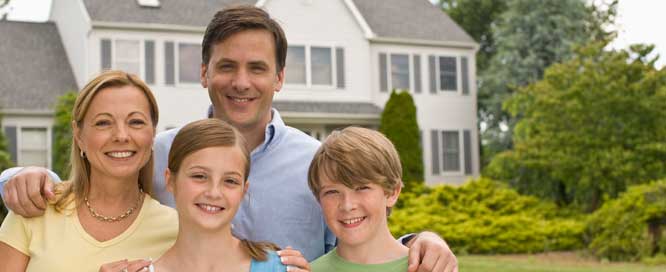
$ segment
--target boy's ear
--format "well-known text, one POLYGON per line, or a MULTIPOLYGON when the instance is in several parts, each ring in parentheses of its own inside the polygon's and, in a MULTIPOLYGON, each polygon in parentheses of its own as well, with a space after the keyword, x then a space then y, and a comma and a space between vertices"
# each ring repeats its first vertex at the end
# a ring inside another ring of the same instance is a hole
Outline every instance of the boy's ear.
POLYGON ((167 168, 165 172, 165 177, 166 187, 169 192, 173 194, 174 192, 175 182, 171 179, 174 178, 175 178, 170 170, 170 169, 167 168))
POLYGON ((246 180, 245 184, 244 182, 243 194, 244 196, 247 192, 249 187, 249 180, 250 179, 246 180))
POLYGON ((392 192, 391 194, 387 196, 387 207, 393 207, 396 203, 400 194, 402 187, 403 186, 396 186, 396 187, 392 192))

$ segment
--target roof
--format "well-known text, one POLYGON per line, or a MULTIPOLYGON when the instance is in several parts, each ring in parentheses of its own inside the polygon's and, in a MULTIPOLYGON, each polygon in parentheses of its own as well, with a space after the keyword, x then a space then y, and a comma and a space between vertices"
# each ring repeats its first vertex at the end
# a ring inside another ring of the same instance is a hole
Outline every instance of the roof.
POLYGON ((77 91, 77 85, 56 27, 54 23, 37 23, 0 21, 0 32, 3 36, 0 48, 0 95, 0 108, 4 111, 15 109, 26 111, 52 111, 58 97, 68 91, 77 91))
POLYGON ((281 112, 314 113, 346 114, 373 115, 380 116, 382 109, 371 103, 347 102, 321 102, 299 101, 273 101, 273 106, 281 112))
POLYGON ((83 0, 85 6, 92 21, 107 22, 137 23, 154 24, 164 24, 205 27, 214 15, 216 11, 226 7, 238 5, 253 5, 257 2, 254 0, 197 0, 193 1, 175 0, 160 0, 160 7, 150 7, 140 6, 136 0, 123 0, 119 1, 99 0, 83 0))
MULTIPOLYGON (((471 37, 447 15, 427 0, 352 0, 354 4, 375 35, 381 38, 396 38, 400 39, 468 43, 475 43, 471 37)), ((229 6, 240 5, 254 5, 259 1, 253 0, 197 0, 193 1, 173 0, 160 0, 160 7, 150 7, 140 6, 136 0, 111 1, 107 0, 83 0, 91 20, 95 22, 134 23, 205 27, 213 16, 216 11, 229 6)))
POLYGON ((476 43, 466 32, 445 13, 441 10, 433 5, 429 0, 352 0, 363 17, 376 36, 384 38, 412 39, 419 40, 472 43, 476 43))

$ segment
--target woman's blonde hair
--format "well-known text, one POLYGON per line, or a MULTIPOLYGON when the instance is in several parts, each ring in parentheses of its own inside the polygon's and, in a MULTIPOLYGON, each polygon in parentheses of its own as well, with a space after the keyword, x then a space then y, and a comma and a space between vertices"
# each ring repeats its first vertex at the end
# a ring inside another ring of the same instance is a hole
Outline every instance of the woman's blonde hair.
MULTIPOLYGON (((168 158, 168 168, 174 178, 179 170, 183 161, 191 154, 200 150, 211 147, 238 147, 241 151, 245 164, 243 178, 246 183, 249 175, 250 167, 250 154, 246 146, 244 137, 231 125, 219 119, 204 119, 190 123, 179 130, 172 143, 168 158)), ((251 257, 256 260, 263 261, 267 260, 267 250, 278 250, 279 248, 274 244, 266 242, 257 242, 246 240, 242 240, 242 246, 251 257)))
MULTIPOLYGON (((77 125, 80 129, 84 125, 83 120, 89 109, 92 101, 97 94, 102 90, 108 88, 115 88, 127 86, 133 86, 143 92, 147 99, 150 107, 150 116, 154 130, 158 122, 158 108, 156 100, 148 86, 140 79, 135 75, 116 70, 110 70, 101 73, 85 85, 85 86, 79 93, 76 99, 72 112, 72 126, 77 125)), ((82 151, 74 139, 75 135, 73 135, 70 157, 70 171, 69 182, 63 183, 56 187, 56 193, 58 196, 55 205, 56 210, 63 211, 74 199, 78 207, 80 202, 88 192, 90 187, 90 164, 86 157, 80 155, 82 151)), ((145 192, 152 195, 152 190, 153 168, 154 161, 152 153, 147 164, 140 169, 139 173, 138 186, 145 192)))

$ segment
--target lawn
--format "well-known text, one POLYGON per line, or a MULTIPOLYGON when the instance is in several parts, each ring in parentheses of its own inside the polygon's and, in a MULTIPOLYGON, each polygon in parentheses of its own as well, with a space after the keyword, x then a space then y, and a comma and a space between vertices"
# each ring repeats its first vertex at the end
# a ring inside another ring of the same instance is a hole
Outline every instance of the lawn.
POLYGON ((569 252, 553 253, 529 255, 510 255, 488 256, 477 255, 463 256, 458 257, 459 263, 459 271, 464 272, 550 272, 621 272, 629 271, 634 272, 662 272, 666 271, 666 265, 653 266, 633 263, 603 263, 587 258, 582 257, 575 253, 569 252))

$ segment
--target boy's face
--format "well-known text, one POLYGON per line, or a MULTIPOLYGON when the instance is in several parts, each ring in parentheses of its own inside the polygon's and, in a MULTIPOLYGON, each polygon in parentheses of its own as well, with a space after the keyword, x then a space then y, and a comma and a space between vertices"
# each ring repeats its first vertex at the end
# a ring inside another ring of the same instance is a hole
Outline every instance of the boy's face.
POLYGON ((208 89, 210 99, 213 105, 215 117, 226 121, 242 131, 257 129, 263 130, 270 121, 273 95, 281 89, 284 77, 284 70, 276 72, 275 46, 272 34, 265 30, 245 30, 234 34, 211 47, 211 56, 209 62, 201 66, 201 83, 203 87, 208 89))
POLYGON ((391 195, 387 195, 379 185, 375 184, 360 185, 355 188, 350 188, 340 183, 334 182, 322 175, 320 178, 321 188, 319 195, 319 200, 327 223, 329 227, 339 240, 339 243, 352 246, 370 242, 385 234, 388 230, 387 215, 387 207, 392 207, 396 202, 401 188, 397 188, 391 195))

